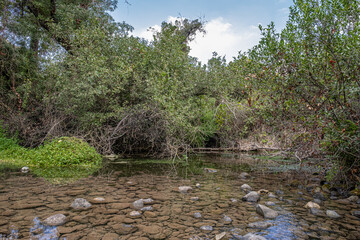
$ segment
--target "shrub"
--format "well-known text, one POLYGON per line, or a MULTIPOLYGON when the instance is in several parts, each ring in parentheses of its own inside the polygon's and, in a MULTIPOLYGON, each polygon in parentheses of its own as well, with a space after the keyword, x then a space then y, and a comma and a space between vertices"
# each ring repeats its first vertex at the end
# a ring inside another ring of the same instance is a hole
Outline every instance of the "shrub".
POLYGON ((57 166, 62 167, 76 165, 89 165, 87 166, 99 165, 101 162, 101 155, 96 152, 96 150, 84 141, 80 139, 73 137, 61 137, 48 142, 36 149, 30 150, 28 155, 28 159, 31 164, 40 166, 41 167, 57 166))

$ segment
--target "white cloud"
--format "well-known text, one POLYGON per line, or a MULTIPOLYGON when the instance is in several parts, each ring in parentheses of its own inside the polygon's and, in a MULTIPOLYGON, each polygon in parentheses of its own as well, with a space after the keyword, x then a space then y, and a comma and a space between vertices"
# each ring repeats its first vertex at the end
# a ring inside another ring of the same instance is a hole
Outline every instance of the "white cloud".
MULTIPOLYGON (((260 38, 260 32, 257 26, 250 26, 246 28, 239 29, 234 27, 231 23, 227 22, 221 17, 209 21, 205 25, 206 34, 204 35, 200 33, 196 37, 190 44, 191 52, 190 50, 190 55, 198 58, 202 63, 206 63, 212 56, 212 54, 215 50, 220 56, 225 56, 228 61, 232 60, 232 58, 237 56, 239 51, 245 51, 257 44, 260 38)), ((162 28, 158 25, 155 25, 148 29, 143 29, 139 31, 135 31, 134 35, 144 38, 150 41, 153 39, 154 30, 159 32, 162 28)), ((179 18, 170 16, 167 21, 170 22, 174 22, 179 18)))
POLYGON ((260 38, 260 32, 257 26, 250 26, 244 29, 236 29, 231 23, 227 22, 222 18, 217 18, 212 20, 205 24, 205 29, 207 33, 204 36, 200 34, 196 37, 194 41, 190 43, 191 50, 189 55, 196 57, 203 63, 207 63, 207 60, 211 58, 214 51, 216 51, 219 55, 224 56, 224 54, 229 62, 232 58, 237 56, 239 51, 245 51, 257 44, 260 38))

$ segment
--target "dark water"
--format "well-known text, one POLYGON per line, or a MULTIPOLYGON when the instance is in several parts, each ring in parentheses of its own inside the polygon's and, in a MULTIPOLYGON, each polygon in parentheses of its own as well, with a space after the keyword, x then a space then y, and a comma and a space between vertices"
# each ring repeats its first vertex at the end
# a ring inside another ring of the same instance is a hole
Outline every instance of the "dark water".
POLYGON ((253 156, 228 154, 220 155, 198 155, 189 159, 184 158, 180 159, 155 161, 151 160, 119 160, 109 163, 94 176, 64 185, 54 185, 30 175, 12 175, 0 182, 0 239, 166 239, 214 239, 222 233, 226 233, 224 239, 241 239, 244 235, 251 233, 269 239, 360 239, 360 219, 350 213, 360 209, 360 205, 355 202, 330 200, 330 192, 320 184, 322 178, 316 174, 316 166, 307 166, 306 171, 296 172, 290 170, 298 167, 297 163, 276 158, 257 158, 253 156), (256 203, 249 203, 241 200, 246 193, 239 188, 245 183, 250 185, 254 191, 264 189, 276 195, 273 199, 266 193, 261 194, 260 204, 265 205, 265 202, 272 201, 275 205, 270 207, 278 212, 279 216, 274 219, 265 219, 255 212, 256 203), (320 203, 322 214, 316 216, 303 206, 312 199, 316 189, 320 189, 326 199, 320 203), (141 212, 140 217, 134 217, 129 214, 135 210, 131 205, 135 200, 153 198, 152 210, 141 212), (58 213, 64 214, 68 218, 64 225, 55 227, 44 224, 44 219, 58 213), (84 198, 93 203, 91 208, 81 211, 76 211, 69 207, 75 198, 84 198), (264 221, 270 223, 266 229, 251 229, 247 224, 264 221), (332 219, 325 214, 326 210, 335 210, 342 218, 332 219), (183 194, 178 191, 178 186, 192 186, 192 191, 183 194), (98 204, 92 200, 96 197, 103 197, 106 201, 98 204), (249 172, 250 178, 241 178, 241 172, 249 172), (202 226, 211 226, 213 230, 203 231, 202 226), (193 213, 201 213, 201 218, 195 218, 193 213), (226 215, 231 221, 224 221, 226 215), (283 191, 275 194, 277 190, 283 191))

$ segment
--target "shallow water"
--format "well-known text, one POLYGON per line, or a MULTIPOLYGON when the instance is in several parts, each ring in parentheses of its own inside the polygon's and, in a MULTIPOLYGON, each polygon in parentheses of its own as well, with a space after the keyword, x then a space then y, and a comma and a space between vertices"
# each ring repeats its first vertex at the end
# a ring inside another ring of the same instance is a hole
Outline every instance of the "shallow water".
POLYGON ((75 183, 63 185, 53 185, 41 179, 30 175, 12 176, 0 182, 0 239, 170 239, 215 239, 216 235, 226 232, 224 239, 241 239, 246 233, 253 233, 269 239, 360 239, 360 219, 351 215, 351 211, 360 209, 360 205, 355 203, 342 203, 328 199, 321 204, 321 210, 334 210, 341 215, 341 219, 331 219, 324 214, 320 216, 313 215, 303 206, 312 199, 313 194, 305 189, 310 186, 320 186, 320 178, 311 172, 303 172, 299 175, 292 172, 281 172, 273 173, 274 166, 281 166, 272 160, 257 160, 250 156, 229 154, 220 156, 216 155, 199 157, 173 165, 171 161, 159 163, 144 161, 119 162, 111 163, 96 176, 80 180, 75 183), (279 212, 279 216, 273 220, 265 219, 255 212, 255 203, 242 202, 241 198, 246 194, 240 188, 245 182, 255 190, 265 189, 275 194, 276 190, 282 190, 283 194, 277 194, 277 198, 269 198, 268 194, 262 194, 259 203, 264 205, 268 200, 274 202, 275 206, 269 207, 279 212), (151 198, 155 201, 150 205, 154 210, 142 212, 140 217, 131 217, 129 213, 133 211, 132 202, 141 199, 151 198), (46 226, 43 221, 48 217, 62 212, 68 219, 64 225, 56 227, 46 226), (91 208, 81 211, 75 211, 69 207, 75 198, 84 198, 93 203, 91 208), (272 225, 265 229, 249 228, 247 224, 260 221, 268 222, 272 225), (194 189, 188 193, 181 193, 177 190, 179 186, 190 186, 194 189), (256 170, 250 173, 251 178, 245 179, 240 177, 241 171, 256 170), (104 197, 105 201, 97 204, 92 200, 97 197, 104 197), (212 231, 201 230, 201 226, 212 226, 212 231), (201 213, 201 218, 195 218, 193 213, 201 213), (204 167, 218 170, 216 171, 204 171, 204 167), (230 217, 232 221, 225 221, 224 216, 230 217), (196 201, 193 197, 199 197, 196 201))

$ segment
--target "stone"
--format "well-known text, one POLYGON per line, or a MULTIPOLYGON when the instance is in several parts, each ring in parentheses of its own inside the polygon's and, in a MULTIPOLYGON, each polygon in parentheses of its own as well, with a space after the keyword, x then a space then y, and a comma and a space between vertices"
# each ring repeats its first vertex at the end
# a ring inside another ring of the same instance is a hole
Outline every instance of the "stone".
POLYGON ((146 204, 151 204, 155 201, 153 199, 149 198, 145 199, 143 199, 143 203, 146 204))
POLYGON ((226 232, 221 232, 223 233, 218 234, 215 236, 215 240, 220 240, 224 237, 226 236, 226 232))
POLYGON ((196 186, 198 189, 199 187, 200 189, 201 185, 200 183, 196 183, 195 187, 196 186))
POLYGON ((204 172, 205 171, 209 173, 214 173, 218 172, 218 170, 211 168, 204 168, 204 172))
POLYGON ((322 204, 322 200, 318 199, 315 198, 312 202, 319 204, 319 205, 322 204))
POLYGON ((257 235, 256 235, 252 233, 249 233, 243 236, 243 240, 265 240, 267 239, 261 236, 257 235))
POLYGON ((25 166, 21 168, 21 172, 24 173, 28 173, 29 171, 29 167, 25 166))
POLYGON ((311 201, 307 203, 304 207, 307 208, 311 208, 309 209, 314 208, 320 209, 321 208, 318 204, 311 201))
POLYGON ((310 208, 310 213, 317 216, 323 216, 324 214, 322 213, 324 212, 319 209, 314 207, 312 208, 310 208))
POLYGON ((341 218, 341 217, 336 211, 332 210, 328 210, 327 209, 326 214, 328 217, 336 219, 337 218, 341 218))
POLYGON ((192 187, 188 186, 182 186, 178 187, 179 192, 182 193, 186 193, 192 190, 192 187))
POLYGON ((105 202, 105 198, 101 197, 97 197, 91 200, 91 202, 95 204, 100 203, 104 203, 105 202))
POLYGON ((281 190, 276 190, 275 193, 277 195, 283 195, 285 193, 281 190))
POLYGON ((203 225, 205 226, 201 226, 200 229, 203 231, 208 232, 213 231, 213 227, 209 225, 203 225))
POLYGON ((256 191, 251 191, 242 198, 243 201, 251 202, 255 202, 259 201, 260 197, 259 193, 255 192, 256 191))
POLYGON ((115 233, 106 233, 102 238, 102 240, 116 240, 120 239, 119 235, 115 233))
POLYGON ((229 217, 225 215, 224 214, 223 220, 226 224, 230 224, 232 221, 233 220, 229 217))
POLYGON ((133 211, 128 214, 132 217, 137 217, 141 216, 141 213, 137 211, 133 211))
POLYGON ((351 196, 347 198, 348 201, 354 203, 356 203, 359 199, 359 197, 357 196, 351 196))
POLYGON ((144 207, 144 203, 143 199, 140 199, 133 202, 134 209, 135 208, 136 209, 140 209, 144 207))
POLYGON ((276 211, 269 208, 263 205, 259 204, 257 204, 256 209, 256 211, 257 213, 265 218, 272 219, 276 218, 278 215, 278 213, 276 211))
POLYGON ((58 226, 63 225, 66 221, 66 216, 62 214, 55 214, 57 215, 53 215, 45 219, 44 222, 46 225, 53 226, 58 226))
POLYGON ((355 210, 351 212, 352 215, 357 217, 360 218, 360 211, 356 210, 355 210))
POLYGON ((264 205, 269 206, 275 206, 275 203, 271 201, 268 201, 264 203, 266 204, 264 205))
POLYGON ((199 197, 191 197, 190 200, 193 201, 198 201, 199 199, 199 197))
POLYGON ((250 177, 250 174, 246 173, 248 172, 243 172, 240 174, 240 178, 245 179, 250 177))
POLYGON ((197 212, 192 215, 196 218, 201 218, 202 217, 201 213, 197 212))
POLYGON ((153 207, 151 206, 146 206, 148 207, 144 207, 140 209, 140 210, 144 212, 145 211, 152 211, 153 209, 153 207))
POLYGON ((92 205, 85 199, 81 198, 77 198, 72 202, 71 207, 76 210, 85 210, 91 207, 92 205))
POLYGON ((239 188, 242 190, 246 192, 251 191, 252 191, 252 189, 248 184, 244 184, 239 188))
POLYGON ((136 232, 138 229, 138 228, 132 225, 122 224, 115 224, 117 225, 113 225, 112 227, 116 233, 121 235, 125 235, 136 232))
POLYGON ((260 221, 262 222, 255 222, 248 224, 248 227, 251 228, 262 229, 262 230, 266 229, 274 224, 271 223, 269 222, 260 221))
POLYGON ((270 192, 268 195, 269 198, 276 198, 276 194, 275 196, 274 194, 270 192))
POLYGON ((233 203, 239 202, 238 201, 238 200, 234 198, 232 198, 229 200, 233 203))
POLYGON ((326 198, 322 192, 320 191, 321 192, 317 192, 313 195, 314 199, 319 199, 323 201, 327 200, 326 199, 326 198))

